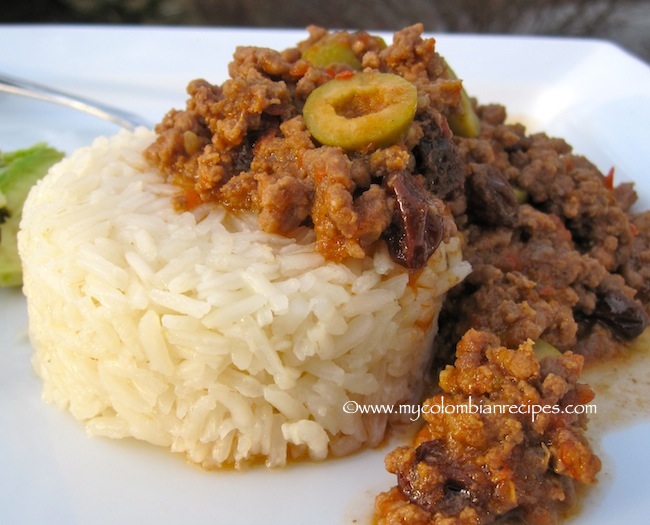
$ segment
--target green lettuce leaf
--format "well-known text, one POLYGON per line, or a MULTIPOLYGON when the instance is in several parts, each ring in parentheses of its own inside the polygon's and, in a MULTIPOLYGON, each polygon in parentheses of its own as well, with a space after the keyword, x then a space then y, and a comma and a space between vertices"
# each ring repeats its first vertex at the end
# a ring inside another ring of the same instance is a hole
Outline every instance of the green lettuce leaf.
POLYGON ((22 284, 22 272, 20 260, 18 254, 16 238, 22 214, 22 207, 31 187, 46 174, 49 168, 63 157, 63 153, 41 142, 29 148, 8 152, 0 152, 0 286, 18 286, 22 284))

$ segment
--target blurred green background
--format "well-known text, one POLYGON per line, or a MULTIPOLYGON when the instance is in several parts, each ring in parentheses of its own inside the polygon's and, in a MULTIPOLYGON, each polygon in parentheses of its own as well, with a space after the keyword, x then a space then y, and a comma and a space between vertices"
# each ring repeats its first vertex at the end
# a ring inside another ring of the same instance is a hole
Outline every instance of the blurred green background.
POLYGON ((448 32, 588 36, 613 41, 650 63, 650 0, 350 0, 67 0, 4 0, 0 9, 0 23, 73 23, 279 27, 304 27, 311 23, 331 28, 346 28, 395 30, 416 22, 423 22, 428 32, 448 32))

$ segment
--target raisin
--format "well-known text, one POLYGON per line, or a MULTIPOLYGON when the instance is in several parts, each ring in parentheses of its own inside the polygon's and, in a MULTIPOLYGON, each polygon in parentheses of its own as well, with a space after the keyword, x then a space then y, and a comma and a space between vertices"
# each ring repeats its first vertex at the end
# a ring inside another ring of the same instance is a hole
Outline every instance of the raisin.
POLYGON ((431 195, 416 183, 414 178, 405 171, 399 171, 390 175, 386 180, 386 186, 395 199, 395 204, 393 221, 385 231, 384 235, 391 257, 400 264, 411 269, 423 268, 430 257, 442 241, 444 230, 444 222, 433 204, 431 195))

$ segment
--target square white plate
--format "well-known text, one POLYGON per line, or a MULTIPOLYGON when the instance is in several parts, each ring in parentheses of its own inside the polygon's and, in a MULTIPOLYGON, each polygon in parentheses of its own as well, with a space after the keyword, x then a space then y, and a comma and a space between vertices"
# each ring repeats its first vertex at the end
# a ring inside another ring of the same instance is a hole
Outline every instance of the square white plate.
MULTIPOLYGON (((375 494, 394 485, 394 478, 384 471, 383 458, 389 447, 319 464, 302 464, 275 471, 264 470, 205 472, 164 451, 135 441, 114 441, 87 437, 81 423, 40 400, 40 385, 31 368, 25 301, 19 289, 0 290, 0 522, 25 524, 204 523, 368 523, 375 494)), ((512 120, 521 120, 532 130, 561 136, 605 171, 614 165, 617 181, 636 180, 642 209, 650 207, 650 67, 607 42, 588 40, 437 35, 437 48, 465 81, 466 89, 482 102, 505 103, 512 120)), ((140 114, 154 124, 171 108, 183 108, 188 80, 201 77, 218 84, 227 78, 227 66, 236 45, 260 45, 284 50, 307 36, 304 31, 111 27, 0 26, 0 72, 50 85, 140 114)), ((621 428, 608 430, 599 445, 604 465, 600 483, 588 496, 580 513, 569 521, 574 524, 646 523, 650 508, 645 487, 650 486, 650 419, 641 417, 621 428)), ((0 94, 0 149, 9 150, 44 140, 67 152, 91 142, 99 134, 114 133, 118 128, 91 117, 44 103, 0 94)))

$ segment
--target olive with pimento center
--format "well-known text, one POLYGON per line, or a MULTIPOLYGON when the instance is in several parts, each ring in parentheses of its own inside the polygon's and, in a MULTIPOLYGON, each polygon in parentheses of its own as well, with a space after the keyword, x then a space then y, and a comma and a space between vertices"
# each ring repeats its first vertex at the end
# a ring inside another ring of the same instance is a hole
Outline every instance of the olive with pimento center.
POLYGON ((358 73, 342 78, 335 78, 318 87, 308 96, 303 109, 303 118, 308 129, 314 138, 323 145, 340 147, 348 151, 367 151, 392 145, 400 141, 413 121, 417 107, 417 88, 410 82, 395 74, 371 71, 358 73))

